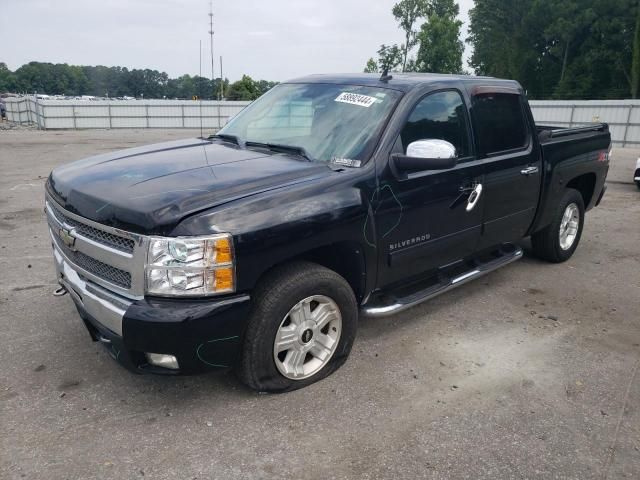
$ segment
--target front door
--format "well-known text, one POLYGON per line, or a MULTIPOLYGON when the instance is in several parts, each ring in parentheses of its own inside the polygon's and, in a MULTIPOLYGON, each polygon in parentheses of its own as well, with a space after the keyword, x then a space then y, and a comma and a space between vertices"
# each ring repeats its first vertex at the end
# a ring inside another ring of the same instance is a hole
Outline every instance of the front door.
POLYGON ((395 148, 397 152, 406 153, 408 145, 416 140, 437 139, 447 140, 457 148, 458 164, 452 169, 415 172, 407 175, 398 175, 389 164, 381 174, 379 186, 371 200, 375 210, 378 252, 378 286, 382 288, 418 275, 423 275, 438 268, 470 255, 476 250, 481 231, 483 208, 483 196, 469 209, 471 192, 482 182, 483 164, 473 158, 468 116, 462 95, 458 90, 444 90, 429 93, 417 102, 400 133, 395 148))

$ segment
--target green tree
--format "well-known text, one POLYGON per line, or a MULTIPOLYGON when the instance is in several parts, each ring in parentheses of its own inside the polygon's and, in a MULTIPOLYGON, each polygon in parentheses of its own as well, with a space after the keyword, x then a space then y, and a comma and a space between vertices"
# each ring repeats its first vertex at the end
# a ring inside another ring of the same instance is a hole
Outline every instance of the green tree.
POLYGON ((251 101, 257 99, 261 94, 260 89, 257 82, 247 75, 243 75, 242 79, 231 84, 227 92, 227 98, 230 100, 251 101))
POLYGON ((406 67, 405 72, 418 72, 421 70, 419 70, 415 59, 410 59, 407 63, 406 67))
POLYGON ((632 49, 638 0, 599 0, 592 3, 595 14, 595 19, 587 32, 578 39, 573 57, 569 62, 564 80, 559 84, 554 93, 556 97, 565 98, 628 98, 631 94, 631 81, 632 49))
POLYGON ((43 93, 47 93, 50 91, 51 79, 52 75, 49 73, 49 69, 43 64, 36 62, 31 62, 18 68, 15 73, 17 86, 17 90, 31 93, 36 92, 43 93))
POLYGON ((276 85, 279 82, 275 82, 263 80, 260 80, 256 82, 258 93, 259 91, 259 96, 263 95, 265 93, 276 85))
MULTIPOLYGON (((229 80, 217 78, 213 80, 204 77, 185 75, 172 79, 166 73, 151 69, 137 69, 129 70, 124 67, 84 66, 31 62, 20 67, 12 73, 5 64, 0 61, 0 91, 9 91, 68 95, 72 96, 90 94, 90 95, 115 97, 130 96, 150 98, 172 98, 191 99, 194 95, 204 99, 217 99, 222 92, 223 97, 229 89, 229 80)), ((247 99, 255 99, 277 84, 266 80, 254 81, 248 77, 243 77, 232 94, 247 99)))
MULTIPOLYGON (((213 81, 204 77, 194 76, 193 77, 187 74, 175 79, 168 79, 164 91, 164 96, 168 98, 190 99, 196 96, 203 99, 217 99, 221 91, 221 79, 217 78, 213 81)), ((228 84, 228 80, 224 80, 224 85, 225 91, 228 84)))
POLYGON ((187 74, 186 74, 168 82, 167 90, 167 94, 170 98, 189 99, 196 95, 198 90, 195 78, 187 74))
POLYGON ((224 99, 229 85, 228 79, 216 78, 213 83, 213 87, 214 93, 212 98, 215 99, 221 98, 224 99))
POLYGON ((63 94, 69 92, 80 92, 77 94, 85 94, 89 85, 88 80, 80 67, 72 66, 65 64, 56 64, 36 62, 31 62, 17 69, 15 73, 15 90, 32 93, 34 92, 52 94, 63 94))
POLYGON ((472 44, 474 50, 469 63, 478 75, 489 75, 516 78, 519 63, 518 58, 523 49, 520 28, 524 21, 525 14, 531 7, 531 0, 476 0, 474 8, 470 10, 470 22, 468 42, 472 44))
POLYGON ((389 46, 382 44, 379 49, 377 53, 379 58, 377 63, 379 67, 380 71, 393 71, 402 64, 403 59, 403 55, 402 50, 398 45, 393 45, 389 46))
POLYGON ((475 6, 470 12, 469 42, 473 44, 474 50, 470 63, 476 73, 519 80, 531 98, 626 98, 632 91, 632 45, 637 22, 638 0, 475 0, 475 6))
POLYGON ((414 27, 417 21, 421 18, 427 16, 431 8, 429 0, 402 0, 393 6, 392 13, 394 17, 405 34, 405 43, 400 47, 403 55, 402 66, 402 72, 407 71, 408 55, 412 48, 416 46, 417 42, 416 38, 417 34, 414 27))
POLYGON ((633 46, 631 76, 631 95, 633 99, 637 99, 640 92, 640 7, 636 14, 637 18, 633 46))
POLYGON ((462 73, 462 56, 465 48, 460 38, 460 30, 462 23, 457 17, 459 10, 458 5, 452 0, 432 0, 432 10, 427 22, 422 25, 418 36, 419 48, 416 59, 416 69, 423 72, 444 73, 462 73))
POLYGON ((462 55, 464 51, 464 45, 459 39, 462 22, 456 18, 460 10, 455 0, 401 0, 392 8, 392 14, 405 34, 405 43, 401 45, 396 44, 388 46, 383 44, 378 51, 378 62, 370 58, 365 68, 365 72, 383 71, 387 69, 391 72, 399 67, 404 72, 413 72, 461 73, 462 69, 462 55), (416 45, 419 45, 417 58, 409 58, 410 53, 416 45), (417 32, 414 27, 422 18, 423 22, 417 32))
POLYGON ((4 62, 0 62, 0 92, 8 92, 16 90, 16 79, 14 74, 7 66, 4 62))
POLYGON ((375 73, 379 72, 378 65, 374 58, 370 58, 367 62, 366 67, 365 65, 364 73, 375 73))
MULTIPOLYGON (((544 36, 549 48, 549 52, 557 58, 561 56, 562 60, 559 82, 563 82, 566 72, 570 54, 574 45, 581 40, 582 37, 589 32, 590 27, 595 19, 595 13, 593 8, 585 7, 581 0, 580 2, 568 0, 561 2, 555 2, 552 18, 549 19, 549 23, 547 27, 544 31, 544 36)), ((549 8, 548 2, 542 1, 535 3, 532 13, 536 14, 535 7, 549 8)))

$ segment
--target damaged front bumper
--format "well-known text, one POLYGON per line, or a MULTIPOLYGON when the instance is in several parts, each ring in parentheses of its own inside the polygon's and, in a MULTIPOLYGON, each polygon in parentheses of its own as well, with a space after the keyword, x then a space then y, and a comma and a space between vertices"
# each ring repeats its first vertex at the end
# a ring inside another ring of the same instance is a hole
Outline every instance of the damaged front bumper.
POLYGON ((58 282, 69 293, 93 340, 102 342, 107 348, 112 357, 128 369, 137 373, 180 374, 191 374, 218 368, 232 367, 239 359, 241 339, 249 313, 250 299, 249 295, 238 295, 216 300, 172 299, 154 298, 130 299, 114 293, 82 276, 58 245, 52 233, 53 253, 58 282), (178 369, 149 364, 148 353, 171 355, 177 359, 178 369))

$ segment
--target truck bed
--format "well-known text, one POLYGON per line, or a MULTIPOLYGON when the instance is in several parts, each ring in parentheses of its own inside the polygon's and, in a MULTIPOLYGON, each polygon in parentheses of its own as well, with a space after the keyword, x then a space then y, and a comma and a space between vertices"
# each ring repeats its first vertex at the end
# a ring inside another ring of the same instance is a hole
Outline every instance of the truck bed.
MULTIPOLYGON (((603 123, 569 128, 541 125, 536 125, 536 130, 538 135, 543 159, 548 162, 551 169, 562 163, 566 165, 568 160, 577 160, 582 164, 593 162, 584 157, 597 152, 607 152, 610 147, 610 136, 608 124, 603 123)), ((572 164, 576 162, 568 162, 572 164)))
POLYGON ((541 144, 548 143, 555 139, 570 137, 575 139, 579 138, 583 138, 591 136, 599 136, 598 133, 603 134, 602 137, 607 137, 609 130, 607 123, 597 123, 597 124, 575 127, 563 127, 544 125, 536 125, 536 130, 541 144))
POLYGON ((603 151, 608 151, 610 147, 610 138, 609 127, 605 122, 591 125, 567 128, 543 125, 536 125, 536 128, 544 160, 551 162, 552 167, 563 160, 577 157, 590 152, 603 151))
POLYGON ((601 197, 608 168, 608 158, 606 154, 610 148, 610 137, 609 126, 604 123, 568 128, 544 125, 536 125, 536 131, 538 135, 542 157, 545 167, 543 172, 541 202, 539 210, 539 214, 532 231, 536 231, 548 225, 552 218, 554 206, 559 202, 567 183, 574 188, 584 187, 585 191, 593 193, 585 198, 585 206, 587 210, 593 207, 601 197), (579 183, 571 185, 569 181, 576 178, 580 178, 579 183))

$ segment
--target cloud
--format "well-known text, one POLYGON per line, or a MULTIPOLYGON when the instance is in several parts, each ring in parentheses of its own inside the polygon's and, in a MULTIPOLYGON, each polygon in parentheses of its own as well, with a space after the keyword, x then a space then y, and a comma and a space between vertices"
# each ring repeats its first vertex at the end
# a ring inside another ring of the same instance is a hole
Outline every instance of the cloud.
MULTIPOLYGON (((1 59, 14 69, 30 61, 92 65, 117 65, 132 68, 150 68, 165 71, 173 77, 186 73, 195 74, 199 71, 199 42, 203 44, 203 58, 209 57, 208 16, 209 3, 205 0, 103 0, 0 0, 2 11, 0 18, 0 45, 11 46, 3 49, 1 59)), ((214 54, 217 72, 219 56, 224 56, 224 75, 233 80, 247 74, 259 79, 284 80, 313 73, 360 72, 369 57, 375 56, 380 44, 402 43, 403 35, 390 12, 397 0, 341 0, 337 2, 322 0, 215 0, 214 5, 214 54)), ((471 0, 460 0, 462 20, 467 21, 467 9, 474 4, 471 0)))
POLYGON ((246 35, 251 36, 261 37, 265 36, 269 36, 273 35, 273 32, 271 31, 249 31, 251 32, 247 32, 246 35))
POLYGON ((315 18, 304 18, 300 20, 299 21, 301 26, 302 26, 309 28, 321 28, 326 26, 326 24, 323 20, 315 18))

